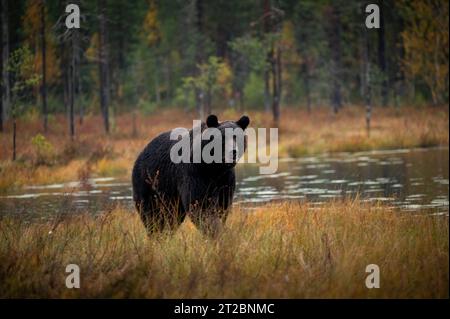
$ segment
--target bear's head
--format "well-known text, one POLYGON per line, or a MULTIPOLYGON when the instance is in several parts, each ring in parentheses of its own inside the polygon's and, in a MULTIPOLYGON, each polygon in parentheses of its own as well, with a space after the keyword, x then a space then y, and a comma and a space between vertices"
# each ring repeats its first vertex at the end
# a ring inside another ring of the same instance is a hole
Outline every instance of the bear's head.
POLYGON ((244 153, 246 148, 246 137, 244 132, 250 122, 249 117, 244 115, 238 121, 229 121, 219 122, 219 121, 216 115, 209 115, 202 130, 202 162, 208 164, 216 166, 219 165, 225 168, 231 168, 235 166, 244 153))

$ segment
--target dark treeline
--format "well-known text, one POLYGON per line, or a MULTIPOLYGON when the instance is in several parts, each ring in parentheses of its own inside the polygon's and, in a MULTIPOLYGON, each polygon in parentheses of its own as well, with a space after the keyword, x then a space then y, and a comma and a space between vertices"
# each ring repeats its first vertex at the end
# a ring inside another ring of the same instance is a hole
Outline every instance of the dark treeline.
POLYGON ((48 116, 65 112, 70 120, 70 135, 75 136, 75 120, 82 124, 85 114, 102 113, 106 133, 114 128, 114 115, 126 112, 150 113, 158 108, 170 106, 197 110, 200 115, 227 108, 262 108, 271 113, 275 122, 279 121, 280 105, 306 108, 310 111, 319 105, 329 106, 336 113, 347 104, 367 105, 369 125, 371 106, 387 106, 431 104, 448 104, 448 2, 444 0, 379 1, 381 29, 365 28, 367 2, 336 0, 278 0, 177 0, 165 1, 147 0, 127 1, 113 0, 79 1, 51 0, 1 0, 1 91, 0 130, 5 121, 30 112, 39 112, 45 131, 49 125, 48 116), (80 29, 67 29, 65 8, 70 3, 79 5, 81 16, 80 29))

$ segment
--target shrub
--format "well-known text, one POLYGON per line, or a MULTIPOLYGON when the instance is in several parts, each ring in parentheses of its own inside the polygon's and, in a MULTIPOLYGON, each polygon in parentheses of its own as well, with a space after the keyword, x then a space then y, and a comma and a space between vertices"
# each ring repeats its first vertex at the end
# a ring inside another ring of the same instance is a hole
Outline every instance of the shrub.
POLYGON ((263 108, 264 104, 264 83, 262 77, 261 77, 254 73, 253 72, 250 76, 248 81, 244 88, 244 100, 245 104, 249 107, 263 108))
POLYGON ((52 144, 41 134, 38 134, 32 138, 31 143, 33 145, 35 158, 34 158, 36 166, 37 165, 47 165, 51 164, 54 158, 54 149, 52 144))
POLYGON ((155 102, 149 101, 151 100, 141 98, 138 103, 138 108, 146 115, 148 115, 154 112, 157 108, 157 104, 155 102))

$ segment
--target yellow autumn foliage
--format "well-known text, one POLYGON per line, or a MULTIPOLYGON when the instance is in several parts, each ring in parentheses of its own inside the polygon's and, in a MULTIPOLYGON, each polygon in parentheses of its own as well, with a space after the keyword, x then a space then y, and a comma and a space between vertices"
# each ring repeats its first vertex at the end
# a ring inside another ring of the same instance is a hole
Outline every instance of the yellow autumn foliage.
POLYGON ((154 0, 151 0, 149 4, 149 10, 146 15, 144 20, 143 27, 145 37, 149 46, 153 46, 158 44, 161 39, 161 35, 160 26, 158 19, 158 13, 156 5, 154 0))
POLYGON ((421 78, 427 85, 431 92, 432 99, 434 104, 443 103, 445 95, 448 90, 449 68, 449 3, 445 0, 434 0, 430 1, 412 0, 401 0, 398 5, 407 8, 405 14, 409 16, 405 28, 401 34, 405 52, 405 57, 403 61, 404 70, 410 78, 421 78))

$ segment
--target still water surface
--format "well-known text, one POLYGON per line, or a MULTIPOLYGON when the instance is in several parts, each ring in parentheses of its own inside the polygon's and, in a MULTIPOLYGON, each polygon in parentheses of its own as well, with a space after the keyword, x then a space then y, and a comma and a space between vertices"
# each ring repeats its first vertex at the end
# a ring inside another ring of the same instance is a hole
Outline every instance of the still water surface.
MULTIPOLYGON (((436 148, 434 149, 422 149, 333 154, 296 159, 288 158, 280 159, 277 173, 270 175, 260 175, 257 164, 238 164, 237 169, 237 189, 235 201, 245 205, 280 200, 293 200, 308 201, 318 205, 327 201, 358 196, 366 201, 381 201, 392 207, 397 207, 406 212, 421 212, 449 215, 449 148, 436 148)), ((95 178, 88 181, 88 185, 82 185, 78 182, 47 185, 30 185, 18 192, 0 197, 0 215, 20 215, 27 219, 46 219, 62 211, 73 211, 98 213, 110 209, 119 203, 133 208, 130 181, 111 178, 95 178)))

